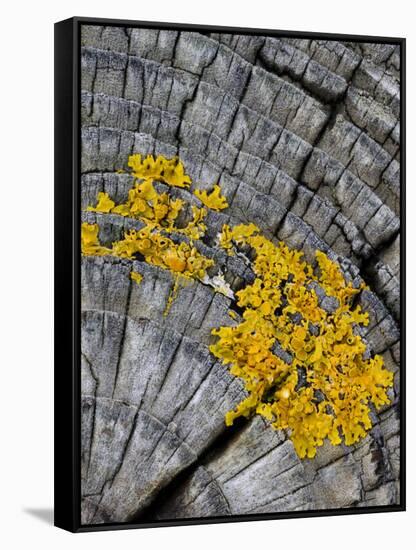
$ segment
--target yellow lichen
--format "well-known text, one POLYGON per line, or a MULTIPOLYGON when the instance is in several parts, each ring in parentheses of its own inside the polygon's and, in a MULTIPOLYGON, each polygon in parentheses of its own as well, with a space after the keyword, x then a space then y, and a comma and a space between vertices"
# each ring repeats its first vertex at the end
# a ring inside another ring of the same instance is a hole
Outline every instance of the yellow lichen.
POLYGON ((213 210, 219 211, 224 209, 228 207, 227 201, 225 197, 221 195, 221 189, 219 185, 214 185, 212 191, 208 194, 206 190, 201 191, 197 189, 194 193, 204 205, 213 210))
MULTIPOLYGON (((253 264, 255 276, 253 283, 236 292, 237 305, 243 310, 240 318, 230 309, 233 326, 225 326, 212 330, 217 339, 210 348, 212 353, 230 368, 231 373, 244 381, 248 395, 235 409, 226 414, 225 421, 228 426, 238 417, 259 414, 271 422, 274 428, 287 430, 299 456, 312 458, 326 437, 333 444, 353 444, 363 437, 372 426, 368 409, 372 402, 377 409, 390 402, 386 391, 393 382, 393 374, 385 369, 380 355, 364 360, 365 345, 359 333, 359 327, 368 325, 368 314, 352 304, 354 297, 366 287, 362 285, 358 288, 346 282, 339 266, 318 250, 315 269, 304 260, 300 251, 291 250, 283 243, 274 243, 262 235, 256 226, 251 223, 230 227, 224 226, 218 240, 220 246, 229 253, 244 256, 242 250, 251 249, 255 257, 253 264), (316 290, 317 286, 335 304, 329 312, 323 308, 316 290)), ((185 201, 170 196, 170 192, 158 193, 153 181, 161 181, 172 187, 191 187, 191 180, 178 158, 168 160, 162 157, 131 155, 127 163, 135 180, 125 202, 118 204, 105 192, 98 193, 96 205, 86 209, 101 214, 113 214, 135 219, 145 224, 142 229, 128 231, 109 248, 100 245, 98 224, 83 223, 81 230, 81 248, 84 255, 111 255, 128 259, 138 259, 172 272, 174 283, 168 298, 164 315, 168 313, 181 285, 192 279, 198 279, 233 299, 233 293, 220 275, 209 278, 206 270, 215 263, 199 252, 193 244, 205 234, 207 209, 192 206, 192 220, 184 227, 177 227, 176 223, 185 201)), ((217 185, 211 193, 199 191, 195 193, 208 209, 220 210, 228 206, 217 185)), ((131 277, 138 285, 142 279, 141 274, 132 271, 131 277)))
POLYGON ((246 238, 259 231, 255 224, 251 223, 249 224, 243 224, 235 226, 232 230, 227 224, 223 226, 219 241, 220 241, 220 246, 226 250, 231 254, 232 252, 232 241, 237 244, 241 244, 244 240, 246 238))
POLYGON ((84 254, 95 255, 107 254, 122 258, 134 259, 136 254, 142 255, 147 263, 169 270, 174 273, 179 273, 190 278, 201 279, 206 275, 206 269, 214 264, 213 260, 201 255, 194 246, 185 242, 177 243, 150 226, 146 226, 138 231, 132 230, 125 232, 123 239, 113 242, 111 250, 100 245, 98 238, 98 225, 83 223, 83 230, 82 250, 84 254))
POLYGON ((174 284, 169 294, 168 300, 167 300, 165 309, 163 313, 163 316, 167 316, 169 312, 173 302, 176 298, 179 290, 179 277, 176 276, 174 279, 174 284))
POLYGON ((129 190, 127 202, 117 204, 109 197, 107 193, 98 193, 98 202, 96 207, 87 207, 87 211, 93 211, 101 213, 111 213, 142 220, 149 224, 158 224, 167 229, 172 229, 174 221, 177 217, 183 205, 183 201, 179 199, 173 199, 166 193, 159 193, 155 190, 152 180, 148 179, 140 183, 136 182, 132 189, 129 190))
MULTIPOLYGON (((142 221, 146 226, 139 231, 127 231, 122 239, 113 243, 111 249, 101 246, 98 239, 99 225, 84 223, 82 231, 82 253, 92 255, 103 255, 107 254, 132 259, 138 254, 142 255, 147 262, 172 272, 176 277, 180 274, 183 278, 206 279, 206 268, 213 265, 213 261, 201 255, 193 245, 193 241, 199 240, 205 233, 206 227, 204 220, 208 210, 191 205, 192 218, 185 227, 177 227, 175 223, 184 205, 184 200, 177 198, 172 198, 168 192, 159 193, 154 186, 155 179, 174 187, 189 187, 192 183, 190 177, 185 174, 184 166, 178 158, 168 159, 160 155, 155 159, 151 154, 143 159, 140 154, 129 156, 128 165, 134 178, 134 183, 128 194, 127 201, 118 204, 106 193, 98 192, 96 206, 88 206, 86 210, 103 214, 114 214, 142 221), (189 244, 185 242, 177 243, 170 239, 166 234, 177 233, 183 235, 189 240, 189 244)), ((212 197, 217 197, 216 202, 224 202, 219 193, 220 189, 218 185, 212 197)), ((168 312, 171 303, 178 290, 178 283, 171 294, 168 312)), ((140 282, 137 275, 136 282, 140 282)))
POLYGON ((177 298, 180 288, 188 285, 190 278, 186 275, 179 273, 174 274, 174 283, 170 292, 169 295, 164 312, 163 311, 163 316, 167 316, 175 299, 177 298))
POLYGON ((93 255, 100 256, 110 254, 111 250, 102 246, 101 245, 98 238, 99 228, 98 224, 94 224, 82 223, 81 228, 81 253, 84 255, 93 255))
POLYGON ((137 272, 132 271, 130 274, 131 279, 137 283, 139 286, 143 279, 143 275, 137 272))
MULTIPOLYGON (((168 192, 159 193, 154 186, 154 181, 158 180, 174 187, 186 187, 191 185, 191 178, 185 174, 183 165, 177 158, 169 159, 159 155, 155 160, 152 155, 148 155, 143 161, 139 154, 129 156, 128 164, 135 179, 133 186, 129 191, 127 201, 118 204, 105 192, 98 192, 96 206, 88 206, 85 210, 94 212, 107 214, 109 213, 140 220, 149 225, 163 230, 167 232, 175 232, 183 234, 192 240, 198 240, 205 234, 206 226, 204 220, 208 210, 191 205, 191 209, 193 217, 185 227, 177 227, 175 223, 185 203, 181 198, 173 199, 168 192)), ((220 186, 216 184, 210 195, 196 191, 196 195, 211 209, 219 210, 227 207, 226 199, 220 195, 220 186)))
POLYGON ((176 157, 169 160, 160 155, 155 159, 152 155, 148 155, 142 160, 140 153, 129 156, 128 165, 131 168, 133 176, 139 179, 154 179, 165 182, 169 185, 177 187, 188 187, 192 184, 189 176, 185 174, 184 167, 181 161, 176 157))
POLYGON ((210 348, 211 352, 229 366, 231 373, 243 379, 249 396, 225 416, 226 424, 231 425, 236 417, 257 413, 269 420, 275 429, 287 429, 298 455, 302 458, 315 456, 317 449, 327 437, 332 444, 353 444, 366 435, 371 426, 369 404, 373 403, 377 409, 389 402, 386 390, 393 382, 393 374, 384 368, 382 358, 378 355, 367 360, 363 357, 366 347, 356 329, 368 324, 368 314, 362 312, 360 307, 352 307, 352 298, 366 286, 356 288, 345 280, 338 265, 321 252, 316 253, 318 266, 316 270, 304 261, 299 251, 291 250, 283 243, 275 244, 260 234, 258 228, 252 224, 231 228, 224 226, 219 243, 231 254, 234 245, 248 245, 255 251, 254 270, 256 277, 253 283, 236 293, 238 305, 243 308, 242 320, 238 325, 221 327, 212 331, 218 339, 210 348), (319 306, 319 300, 314 288, 317 283, 327 295, 335 298, 338 306, 332 314, 319 306), (273 350, 277 344, 293 358, 290 364, 277 357, 273 350))
POLYGON ((89 211, 93 211, 103 213, 109 213, 113 209, 115 205, 114 201, 111 200, 108 194, 103 192, 99 192, 97 196, 97 205, 96 207, 88 206, 87 209, 89 211))

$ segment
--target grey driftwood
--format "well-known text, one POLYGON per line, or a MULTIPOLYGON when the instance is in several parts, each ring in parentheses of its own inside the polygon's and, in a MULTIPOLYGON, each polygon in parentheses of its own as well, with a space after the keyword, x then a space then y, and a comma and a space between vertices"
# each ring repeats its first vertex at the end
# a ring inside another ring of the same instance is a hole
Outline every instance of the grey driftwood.
MULTIPOLYGON (((251 36, 240 36, 88 26, 82 30, 82 207, 95 203, 97 192, 106 191, 117 200, 124 199, 132 183, 130 175, 118 173, 131 153, 179 155, 196 187, 207 188, 218 182, 230 205, 226 211, 209 214, 205 253, 226 267, 226 278, 234 290, 253 279, 250 267, 237 259, 229 259, 215 246, 215 238, 224 223, 255 222, 267 235, 302 250, 311 262, 317 247, 339 261, 350 276, 363 278, 372 289, 363 293, 360 301, 372 320, 364 335, 373 351, 382 354, 387 367, 396 373, 391 405, 373 416, 374 427, 365 439, 353 447, 324 445, 313 460, 299 460, 286 433, 274 431, 260 416, 226 429, 223 416, 245 396, 243 385, 208 351, 212 328, 232 322, 227 312, 233 300, 196 281, 181 289, 167 316, 162 315, 174 280, 170 273, 141 262, 105 257, 83 257, 82 266, 82 523, 163 519, 390 504, 399 502, 399 369, 400 128, 399 51, 397 46, 251 36), (132 269, 145 275, 139 286, 129 276, 132 269)), ((109 244, 137 222, 123 218, 83 212, 83 220, 100 223, 102 238, 109 244)), ((199 201, 186 190, 179 191, 190 203, 199 201)))

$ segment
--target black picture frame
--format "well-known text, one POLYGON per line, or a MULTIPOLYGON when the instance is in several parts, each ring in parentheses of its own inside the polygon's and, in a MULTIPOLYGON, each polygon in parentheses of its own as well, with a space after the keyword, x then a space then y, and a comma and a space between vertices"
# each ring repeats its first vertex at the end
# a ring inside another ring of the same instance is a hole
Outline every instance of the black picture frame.
POLYGON ((405 253, 406 219, 405 196, 406 164, 406 40, 402 38, 323 33, 166 23, 79 17, 74 17, 55 24, 55 372, 54 390, 55 394, 55 476, 54 481, 55 497, 55 525, 71 532, 80 532, 168 526, 221 523, 248 521, 402 511, 406 509, 406 499, 405 374, 405 332, 406 262, 405 253), (401 48, 401 102, 400 113, 401 135, 401 196, 400 200, 401 230, 400 260, 401 264, 401 379, 400 384, 401 402, 400 406, 401 468, 400 481, 401 491, 400 504, 387 506, 257 514, 235 516, 200 518, 142 523, 113 523, 94 525, 81 525, 80 513, 80 273, 80 29, 83 24, 205 32, 221 32, 278 37, 286 37, 396 44, 401 48))

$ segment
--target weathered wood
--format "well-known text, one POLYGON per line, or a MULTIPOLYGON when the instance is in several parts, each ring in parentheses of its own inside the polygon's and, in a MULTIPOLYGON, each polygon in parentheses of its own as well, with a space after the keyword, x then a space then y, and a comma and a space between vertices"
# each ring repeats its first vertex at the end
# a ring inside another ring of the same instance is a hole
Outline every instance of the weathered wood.
MULTIPOLYGON (((240 258, 229 258, 217 247, 217 236, 223 224, 253 221, 270 238, 300 249, 312 263, 317 247, 340 262, 345 273, 365 279, 372 289, 361 294, 361 306, 370 314, 370 325, 362 332, 371 350, 382 354, 387 367, 396 373, 391 405, 373 417, 374 426, 368 436, 354 447, 324 445, 313 460, 299 459, 287 434, 275 431, 259 416, 230 429, 224 425, 224 415, 245 397, 244 385, 210 354, 211 329, 234 322, 227 313, 233 300, 194 280, 182 288, 166 315, 166 304, 174 283, 171 273, 145 263, 108 257, 82 258, 82 523, 127 521, 135 517, 158 519, 393 504, 399 502, 400 427, 399 423, 400 215, 400 55, 396 46, 294 39, 84 26, 82 32, 82 164, 81 207, 94 203, 98 191, 106 191, 117 201, 125 200, 133 178, 116 170, 125 169, 128 156, 133 153, 180 156, 196 188, 207 188, 218 182, 230 206, 223 212, 209 212, 205 240, 197 245, 207 257, 215 258, 233 292, 254 278, 251 269, 240 258), (131 270, 144 274, 140 286, 130 281, 131 270)), ((99 224, 104 246, 119 238, 125 229, 140 228, 140 222, 117 216, 83 212, 83 220, 99 224)), ((182 188, 172 193, 198 206, 198 198, 182 188)))

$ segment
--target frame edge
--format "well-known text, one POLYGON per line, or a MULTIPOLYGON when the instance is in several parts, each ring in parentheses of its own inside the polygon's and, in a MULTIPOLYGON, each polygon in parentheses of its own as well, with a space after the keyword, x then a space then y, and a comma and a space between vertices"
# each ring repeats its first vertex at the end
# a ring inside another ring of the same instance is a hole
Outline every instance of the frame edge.
POLYGON ((77 225, 73 222, 78 215, 76 198, 77 191, 76 180, 77 176, 76 145, 74 138, 77 134, 78 126, 75 116, 77 111, 77 25, 75 19, 71 18, 54 24, 54 453, 54 525, 74 533, 80 526, 79 502, 78 443, 78 385, 76 369, 77 330, 76 299, 77 294, 75 273, 79 263, 75 256, 77 225))

